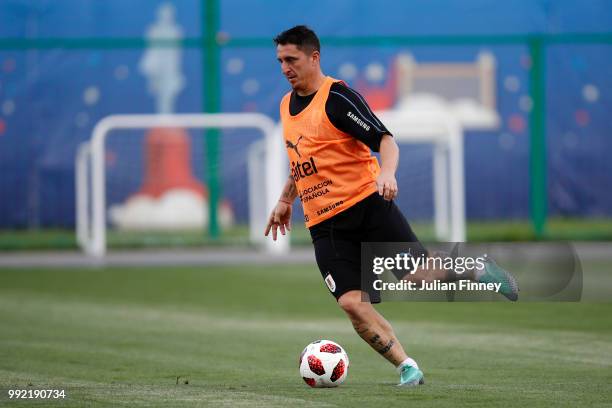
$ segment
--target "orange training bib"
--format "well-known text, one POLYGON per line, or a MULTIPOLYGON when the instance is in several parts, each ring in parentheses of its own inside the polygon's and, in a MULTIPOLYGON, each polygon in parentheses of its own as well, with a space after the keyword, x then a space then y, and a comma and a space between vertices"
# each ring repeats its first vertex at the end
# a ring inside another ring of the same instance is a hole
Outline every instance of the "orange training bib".
POLYGON ((290 115, 289 106, 290 92, 283 97, 280 107, 280 112, 283 128, 284 139, 289 159, 291 176, 295 182, 304 210, 306 227, 311 227, 352 206, 377 190, 376 179, 380 171, 377 159, 373 156, 367 146, 355 138, 335 128, 326 115, 325 106, 331 86, 336 80, 327 76, 324 82, 306 108, 294 116, 290 115))

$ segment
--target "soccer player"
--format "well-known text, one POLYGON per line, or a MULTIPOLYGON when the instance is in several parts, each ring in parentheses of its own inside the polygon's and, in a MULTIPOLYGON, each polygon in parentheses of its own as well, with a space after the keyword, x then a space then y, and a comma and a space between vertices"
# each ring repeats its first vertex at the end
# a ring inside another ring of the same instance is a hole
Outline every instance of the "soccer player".
MULTIPOLYGON (((291 172, 278 202, 270 215, 265 232, 275 240, 279 231, 283 236, 290 227, 292 203, 299 196, 303 206, 306 225, 310 231, 320 272, 330 291, 349 318, 359 336, 397 368, 402 386, 424 384, 424 377, 415 360, 408 357, 389 323, 370 303, 380 301, 372 298, 361 290, 361 242, 410 242, 426 254, 409 225, 393 201, 399 191, 395 175, 399 157, 399 150, 391 134, 373 113, 362 96, 342 82, 323 74, 320 65, 320 43, 315 33, 306 26, 296 26, 278 35, 274 40, 282 72, 293 89, 283 97, 280 108, 285 144, 289 158, 291 172), (373 155, 371 151, 380 152, 381 165, 373 155)), ((488 282, 503 282, 501 293, 512 300, 516 299, 518 289, 514 278, 490 260, 484 269, 463 274, 460 278, 488 282)), ((444 270, 420 271, 406 278, 413 280, 458 280, 456 273, 444 270)))

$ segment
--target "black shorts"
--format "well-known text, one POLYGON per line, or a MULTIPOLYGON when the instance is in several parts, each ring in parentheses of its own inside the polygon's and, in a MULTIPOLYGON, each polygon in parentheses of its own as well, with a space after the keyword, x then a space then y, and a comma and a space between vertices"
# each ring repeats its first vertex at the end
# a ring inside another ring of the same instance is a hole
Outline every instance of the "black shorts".
MULTIPOLYGON (((426 255, 426 251, 422 246, 405 218, 393 201, 386 201, 376 192, 348 209, 310 228, 310 232, 315 250, 316 261, 326 284, 333 296, 337 299, 345 293, 351 290, 361 290, 361 242, 414 242, 419 251, 426 255)), ((379 294, 369 292, 371 302, 376 303, 380 302, 379 294)))

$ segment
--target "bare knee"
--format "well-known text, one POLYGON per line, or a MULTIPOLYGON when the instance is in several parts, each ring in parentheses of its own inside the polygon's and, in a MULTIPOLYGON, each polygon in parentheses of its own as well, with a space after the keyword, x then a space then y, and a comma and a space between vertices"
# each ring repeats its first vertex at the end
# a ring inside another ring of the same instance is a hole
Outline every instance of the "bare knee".
POLYGON ((367 317, 370 313, 372 307, 370 303, 362 301, 361 291, 354 290, 356 291, 350 291, 344 294, 338 299, 338 303, 354 324, 362 322, 367 319, 367 317))

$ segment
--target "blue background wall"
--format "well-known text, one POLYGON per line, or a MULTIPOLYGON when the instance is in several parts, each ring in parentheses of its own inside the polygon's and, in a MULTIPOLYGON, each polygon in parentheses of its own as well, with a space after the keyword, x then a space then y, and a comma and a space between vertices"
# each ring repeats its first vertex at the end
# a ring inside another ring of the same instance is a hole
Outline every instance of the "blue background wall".
MULTIPOLYGON (((93 125, 104 116, 115 113, 153 113, 154 99, 147 95, 145 78, 137 71, 143 49, 0 50, 0 227, 70 226, 74 224, 74 156, 79 143, 89 139, 93 125)), ((459 35, 463 34, 498 35, 612 32, 612 8, 606 0, 569 1, 519 0, 505 2, 477 0, 365 1, 310 1, 306 13, 303 2, 230 0, 221 2, 220 29, 232 37, 272 37, 285 28, 306 22, 322 36, 459 35)), ((612 160, 608 160, 612 147, 612 66, 612 45, 562 45, 548 46, 546 56, 548 203, 551 215, 588 216, 612 216, 612 160)), ((471 132, 466 137, 467 216, 471 219, 527 218, 529 214, 529 59, 526 45, 340 47, 323 45, 323 68, 327 74, 342 78, 340 67, 347 62, 356 66, 357 76, 344 78, 351 84, 366 80, 364 74, 370 63, 388 67, 397 52, 411 52, 418 61, 473 61, 481 50, 493 51, 497 61, 497 93, 502 125, 496 132, 471 132)), ((157 7, 164 2, 147 0, 20 0, 4 0, 0 6, 0 38, 101 38, 140 37, 154 21, 157 7)), ((224 48, 221 55, 222 83, 222 111, 258 111, 278 119, 278 102, 287 89, 270 42, 270 47, 224 48)), ((431 201, 427 190, 431 162, 427 147, 402 146, 402 161, 398 174, 403 190, 399 201, 413 219, 431 217, 431 201), (426 192, 416 196, 408 188, 416 184, 426 192)), ((109 203, 122 201, 141 184, 139 149, 141 138, 110 138, 107 161, 109 203)), ((231 201, 240 220, 246 218, 246 146, 259 136, 243 133, 239 144, 228 131, 222 145, 223 195, 231 201)), ((188 82, 177 101, 177 112, 195 112, 203 110, 202 73, 208 66, 199 49, 184 49, 183 70, 188 82)), ((174 1, 178 21, 187 37, 198 37, 202 31, 200 2, 196 0, 174 1)), ((194 172, 201 177, 204 171, 202 138, 193 138, 194 172)), ((382 85, 385 79, 367 82, 369 86, 382 85)))

